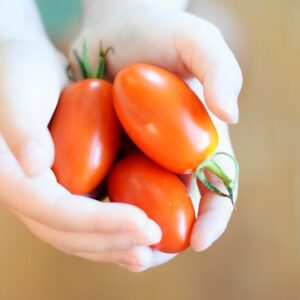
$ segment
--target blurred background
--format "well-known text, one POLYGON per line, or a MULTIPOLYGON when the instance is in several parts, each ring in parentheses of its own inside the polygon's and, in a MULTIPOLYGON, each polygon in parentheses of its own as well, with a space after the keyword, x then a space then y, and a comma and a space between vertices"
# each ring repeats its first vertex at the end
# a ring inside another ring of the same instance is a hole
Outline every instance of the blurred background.
MULTIPOLYGON (((6 300, 101 299, 108 300, 112 299, 199 300, 260 300, 300 299, 300 201, 299 197, 300 191, 300 141, 299 137, 300 119, 300 1, 277 1, 271 0, 257 1, 224 0, 214 1, 196 0, 190 5, 189 10, 219 25, 234 50, 242 66, 245 81, 240 100, 241 120, 238 126, 232 126, 232 139, 241 169, 240 187, 238 207, 225 234, 209 250, 202 253, 193 253, 190 249, 167 264, 143 273, 133 274, 109 264, 97 264, 62 254, 39 241, 6 211, 0 208, 0 299, 6 300)), ((72 21, 79 15, 79 1, 55 1, 40 0, 39 5, 50 35, 62 38, 61 25, 70 24, 67 30, 79 26, 72 21), (59 2, 60 9, 54 9, 59 2)))

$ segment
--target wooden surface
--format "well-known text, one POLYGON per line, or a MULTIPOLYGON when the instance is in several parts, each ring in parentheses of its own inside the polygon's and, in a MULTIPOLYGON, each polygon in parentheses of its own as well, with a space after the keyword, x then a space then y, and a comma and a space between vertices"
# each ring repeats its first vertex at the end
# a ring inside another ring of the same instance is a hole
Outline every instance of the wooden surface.
MULTIPOLYGON (((235 34, 225 33, 237 52, 242 65, 245 79, 245 85, 240 99, 241 121, 239 125, 232 128, 232 138, 241 168, 241 177, 238 210, 234 215, 228 229, 224 235, 214 246, 204 253, 198 254, 188 251, 164 266, 139 274, 132 274, 108 264, 97 264, 64 255, 38 241, 17 221, 4 209, 0 209, 0 299, 6 300, 63 299, 84 299, 177 300, 255 300, 260 299, 265 300, 300 299, 300 158, 300 135, 300 1, 275 1, 271 0, 257 1, 224 0, 218 2, 220 6, 229 9, 234 28, 238 28, 235 34)), ((202 11, 195 2, 192 8, 200 11, 202 15, 224 25, 225 19, 220 15, 211 15, 209 6, 202 11)))

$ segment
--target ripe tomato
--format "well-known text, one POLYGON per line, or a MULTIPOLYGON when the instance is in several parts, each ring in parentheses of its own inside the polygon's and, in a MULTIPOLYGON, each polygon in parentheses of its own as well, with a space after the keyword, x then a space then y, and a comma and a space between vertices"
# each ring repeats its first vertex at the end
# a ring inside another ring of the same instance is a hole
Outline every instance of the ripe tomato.
POLYGON ((133 154, 122 159, 116 163, 108 177, 108 194, 111 201, 116 202, 121 202, 134 205, 145 211, 147 215, 159 225, 163 233, 162 240, 152 247, 168 253, 176 253, 182 251, 189 246, 190 235, 195 219, 195 212, 187 191, 184 185, 176 175, 164 169, 142 154, 133 154))
POLYGON ((113 162, 117 153, 120 141, 121 132, 121 128, 114 110, 112 99, 112 85, 108 81, 97 79, 86 79, 71 84, 65 88, 61 95, 57 108, 51 122, 50 129, 55 147, 55 161, 53 166, 53 170, 59 182, 70 191, 75 194, 85 194, 93 191, 105 177, 113 162))
POLYGON ((165 70, 158 67, 146 64, 132 64, 120 71, 115 80, 113 86, 113 100, 117 115, 123 127, 129 136, 138 147, 148 156, 157 163, 171 171, 177 173, 188 173, 195 170, 200 163, 215 150, 218 140, 217 132, 204 106, 195 94, 184 81, 175 75, 165 70))

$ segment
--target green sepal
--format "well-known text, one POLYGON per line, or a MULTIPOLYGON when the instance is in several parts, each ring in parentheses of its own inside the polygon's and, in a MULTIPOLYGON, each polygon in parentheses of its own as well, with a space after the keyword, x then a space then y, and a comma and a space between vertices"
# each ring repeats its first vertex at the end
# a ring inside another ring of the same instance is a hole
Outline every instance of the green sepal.
MULTIPOLYGON (((81 71, 82 78, 86 79, 89 78, 96 78, 101 79, 105 77, 106 69, 106 59, 107 55, 111 50, 114 54, 114 48, 110 47, 104 51, 103 50, 101 45, 100 44, 99 60, 96 72, 96 74, 93 73, 90 62, 88 54, 88 48, 85 40, 83 41, 82 56, 80 56, 76 50, 73 51, 74 55, 79 66, 81 71)), ((74 76, 70 77, 70 70, 68 70, 68 76, 72 81, 74 76)))
POLYGON ((225 152, 217 152, 205 160, 197 169, 195 173, 195 177, 196 177, 205 185, 207 189, 220 196, 229 198, 233 206, 235 207, 234 199, 233 198, 233 194, 236 188, 238 179, 239 171, 239 167, 236 159, 231 155, 225 152), (232 180, 214 160, 214 158, 219 155, 224 155, 230 158, 234 162, 235 168, 235 178, 232 180), (207 179, 205 172, 206 168, 220 179, 224 185, 228 193, 228 194, 223 192, 207 179))

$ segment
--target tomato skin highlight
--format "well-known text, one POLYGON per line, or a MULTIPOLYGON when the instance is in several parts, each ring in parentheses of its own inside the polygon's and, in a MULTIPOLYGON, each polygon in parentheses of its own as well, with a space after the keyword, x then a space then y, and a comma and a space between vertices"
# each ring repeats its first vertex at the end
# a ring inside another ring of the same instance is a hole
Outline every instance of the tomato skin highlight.
POLYGON ((189 173, 195 170, 201 162, 215 150, 218 142, 218 137, 217 132, 204 106, 195 94, 184 81, 175 75, 161 68, 152 65, 136 63, 126 67, 117 75, 113 85, 113 100, 117 115, 123 127, 129 136, 138 147, 148 156, 153 160, 162 166, 171 171, 178 174, 189 173))
POLYGON ((53 170, 59 183, 75 194, 86 194, 91 192, 99 185, 106 175, 112 165, 117 153, 119 147, 121 135, 121 127, 114 110, 112 99, 112 86, 109 82, 99 79, 86 79, 71 84, 64 89, 59 100, 59 102, 50 124, 50 130, 55 146, 55 160, 53 166, 53 170))
POLYGON ((195 212, 186 188, 177 175, 172 173, 158 165, 142 154, 133 154, 122 159, 116 163, 109 174, 107 184, 110 201, 115 202, 120 202, 134 205, 140 208, 152 219, 159 225, 162 231, 162 238, 160 242, 152 247, 167 253, 177 253, 182 251, 189 246, 191 230, 195 221, 195 212))

